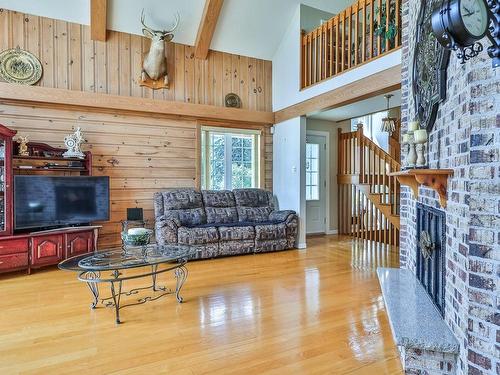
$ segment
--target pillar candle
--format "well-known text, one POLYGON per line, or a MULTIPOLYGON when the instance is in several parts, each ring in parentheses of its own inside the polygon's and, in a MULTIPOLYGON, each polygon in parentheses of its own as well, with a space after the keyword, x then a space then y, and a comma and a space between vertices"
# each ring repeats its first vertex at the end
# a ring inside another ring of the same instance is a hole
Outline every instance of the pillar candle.
POLYGON ((410 122, 408 126, 408 130, 410 131, 414 131, 418 130, 419 126, 419 123, 415 121, 414 122, 410 122))

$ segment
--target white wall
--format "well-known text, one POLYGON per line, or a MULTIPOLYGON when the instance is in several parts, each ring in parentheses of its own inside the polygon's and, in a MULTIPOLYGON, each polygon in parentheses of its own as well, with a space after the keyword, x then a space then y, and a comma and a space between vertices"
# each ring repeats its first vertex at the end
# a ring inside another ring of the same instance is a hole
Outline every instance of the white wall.
POLYGON ((275 125, 273 137, 273 191, 278 201, 279 209, 288 209, 295 210, 299 217, 299 233, 297 245, 300 249, 306 247, 305 228, 305 149, 306 121, 305 117, 297 117, 275 125))
POLYGON ((363 79, 380 71, 388 69, 401 63, 401 50, 398 50, 359 67, 330 79, 305 90, 300 91, 300 29, 301 27, 300 6, 297 6, 294 15, 272 60, 273 64, 273 110, 277 111, 287 107, 340 87, 358 80, 363 79))
POLYGON ((305 5, 301 4, 300 13, 300 25, 301 29, 307 32, 310 32, 321 25, 321 20, 328 20, 334 16, 334 13, 326 12, 322 10, 305 5))

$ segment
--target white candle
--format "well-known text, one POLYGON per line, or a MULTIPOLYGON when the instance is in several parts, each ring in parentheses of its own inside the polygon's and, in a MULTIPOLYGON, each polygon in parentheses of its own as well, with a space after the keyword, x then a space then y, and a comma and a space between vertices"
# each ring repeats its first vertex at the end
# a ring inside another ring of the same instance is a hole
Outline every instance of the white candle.
POLYGON ((419 126, 419 123, 415 121, 414 122, 410 122, 408 126, 408 130, 410 131, 414 131, 418 130, 419 126))
POLYGON ((426 143, 427 141, 427 133, 426 129, 421 129, 414 131, 414 133, 415 143, 420 144, 426 143))
POLYGON ((408 144, 410 139, 409 134, 403 134, 403 143, 407 144, 407 142, 408 144))
POLYGON ((130 228, 129 230, 128 228, 127 234, 132 235, 140 235, 144 234, 148 232, 148 230, 144 228, 130 228))

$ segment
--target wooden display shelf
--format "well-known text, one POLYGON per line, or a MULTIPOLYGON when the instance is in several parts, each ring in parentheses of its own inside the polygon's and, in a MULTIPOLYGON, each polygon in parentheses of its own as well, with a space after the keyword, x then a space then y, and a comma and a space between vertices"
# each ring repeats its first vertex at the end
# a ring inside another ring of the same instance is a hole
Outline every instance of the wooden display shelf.
POLYGON ((18 160, 38 160, 59 161, 80 161, 84 163, 85 159, 77 158, 68 158, 56 156, 51 157, 41 156, 25 156, 15 155, 14 154, 13 159, 18 160))
POLYGON ((86 172, 89 171, 85 168, 77 167, 66 167, 60 166, 62 167, 36 167, 30 168, 14 167, 13 169, 17 171, 69 171, 82 172, 82 171, 86 172))
POLYGON ((438 193, 441 207, 445 208, 447 204, 447 186, 448 178, 453 175, 454 171, 450 169, 410 169, 388 174, 391 176, 395 176, 401 184, 409 186, 412 190, 415 197, 418 197, 419 193, 419 186, 421 185, 432 188, 434 190, 438 193))

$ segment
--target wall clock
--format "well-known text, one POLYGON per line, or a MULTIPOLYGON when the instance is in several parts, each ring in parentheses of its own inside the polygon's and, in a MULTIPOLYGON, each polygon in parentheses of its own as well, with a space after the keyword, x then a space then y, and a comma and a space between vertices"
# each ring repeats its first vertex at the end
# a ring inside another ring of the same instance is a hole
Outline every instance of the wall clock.
POLYGON ((493 45, 488 48, 488 53, 493 59, 493 67, 499 66, 500 52, 499 42, 500 40, 500 1, 496 0, 443 0, 440 6, 435 9, 432 18, 432 24, 433 32, 440 44, 447 49, 457 51, 457 57, 461 60, 462 64, 471 58, 477 56, 483 49, 483 45, 478 41, 487 36, 493 45))
POLYGON ((450 55, 450 51, 442 47, 432 32, 432 17, 433 9, 441 3, 441 0, 422 0, 419 16, 417 21, 416 44, 413 62, 412 83, 413 93, 416 111, 416 116, 420 122, 420 126, 430 132, 435 122, 439 105, 446 97, 446 91, 447 71, 450 55))

